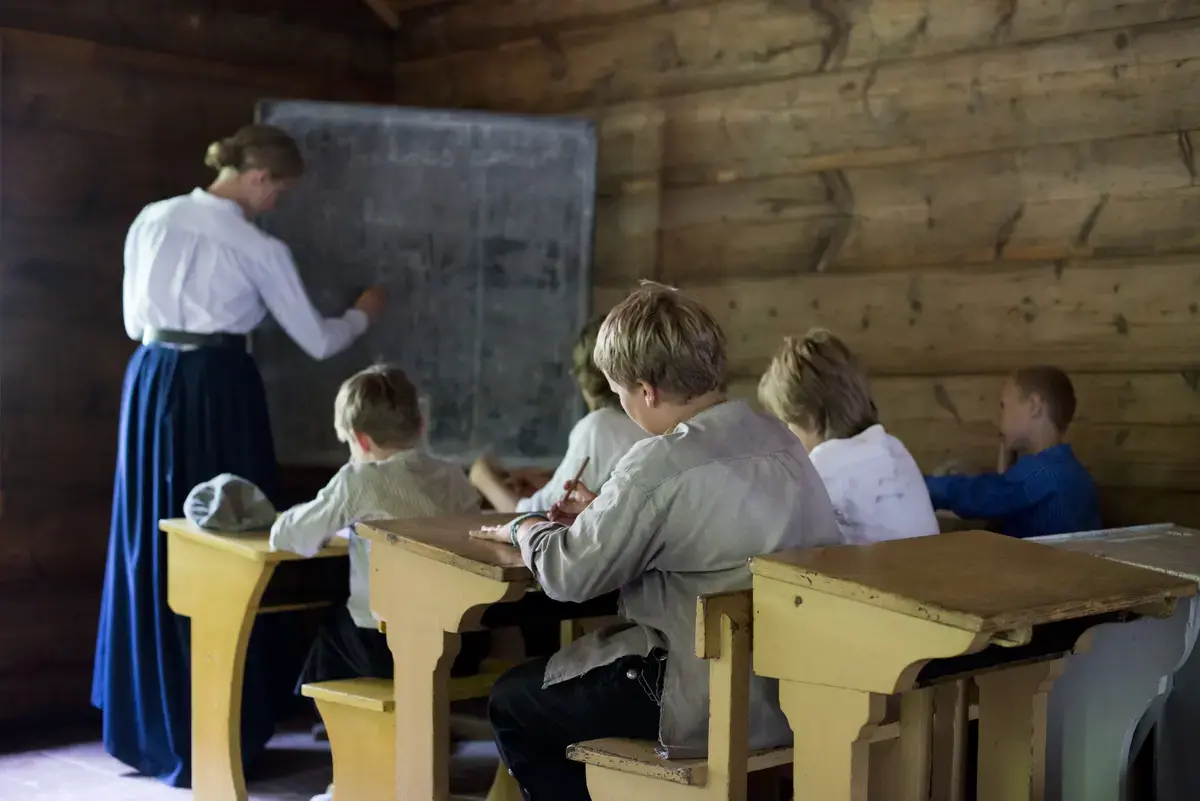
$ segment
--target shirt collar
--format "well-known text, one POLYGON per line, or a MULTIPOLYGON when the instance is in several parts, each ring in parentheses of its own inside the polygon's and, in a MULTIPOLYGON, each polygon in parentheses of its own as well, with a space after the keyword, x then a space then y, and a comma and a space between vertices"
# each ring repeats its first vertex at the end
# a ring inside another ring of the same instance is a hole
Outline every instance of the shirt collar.
POLYGON ((245 219, 245 213, 241 206, 234 201, 214 195, 202 188, 195 188, 191 194, 191 198, 197 202, 210 207, 222 209, 233 212, 242 219, 245 219))
POLYGON ((872 443, 882 440, 886 433, 882 424, 877 423, 850 438, 824 440, 813 448, 809 455, 810 460, 819 452, 826 450, 843 450, 849 447, 854 447, 872 443))

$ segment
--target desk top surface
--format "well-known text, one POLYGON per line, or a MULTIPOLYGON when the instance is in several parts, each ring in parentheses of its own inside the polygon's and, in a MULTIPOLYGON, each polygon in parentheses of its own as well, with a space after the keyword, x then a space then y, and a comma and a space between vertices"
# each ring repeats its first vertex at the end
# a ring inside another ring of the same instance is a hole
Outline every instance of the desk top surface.
POLYGON ((1159 524, 1039 537, 1035 541, 1058 548, 1085 553, 1127 564, 1143 567, 1200 582, 1200 531, 1170 524, 1159 524))
POLYGON ((388 547, 398 547, 432 560, 443 563, 502 582, 533 584, 532 574, 523 561, 520 551, 507 544, 471 538, 468 532, 486 525, 497 525, 514 519, 514 514, 474 514, 412 519, 360 522, 354 527, 359 536, 388 547))
POLYGON ((1094 557, 1090 555, 982 531, 963 531, 863 546, 836 546, 792 551, 752 560, 753 574, 855 600, 910 616, 933 620, 971 631, 999 631, 1127 609, 1167 599, 1196 595, 1196 581, 1094 557))
MULTIPOLYGON (((186 519, 169 519, 160 521, 159 528, 168 534, 180 537, 196 543, 231 553, 252 560, 272 563, 302 559, 306 558, 290 552, 271 550, 269 542, 269 532, 224 533, 205 530, 200 528, 186 519)), ((348 542, 336 539, 317 554, 316 558, 346 556, 348 552, 348 542)))

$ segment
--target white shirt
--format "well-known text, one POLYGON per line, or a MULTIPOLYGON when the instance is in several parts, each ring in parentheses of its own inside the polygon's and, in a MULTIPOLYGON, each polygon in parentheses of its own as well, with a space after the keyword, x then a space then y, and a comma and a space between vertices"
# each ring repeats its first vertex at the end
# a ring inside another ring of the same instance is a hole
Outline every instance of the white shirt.
POLYGON ((597 493, 608 479, 616 465, 634 444, 648 435, 619 408, 605 407, 591 412, 577 423, 570 432, 567 452, 549 482, 529 498, 519 499, 517 506, 517 512, 548 511, 551 505, 563 497, 565 484, 573 479, 584 459, 591 458, 580 480, 590 490, 597 493))
MULTIPOLYGON (((377 462, 351 463, 344 465, 312 501, 296 506, 283 513, 272 526, 270 540, 271 550, 285 550, 309 557, 314 556, 335 534, 359 521, 424 517, 480 511, 480 498, 459 466, 435 458, 416 450, 409 450, 377 462)), ((365 628, 376 628, 377 621, 370 609, 369 584, 369 542, 350 535, 350 593, 347 607, 356 624, 365 628)))
POLYGON ((832 503, 840 531, 848 544, 862 544, 939 533, 939 525, 921 472, 912 456, 898 439, 886 433, 882 425, 876 424, 852 438, 828 440, 814 447, 808 456, 824 482, 832 503))
POLYGON ((323 318, 310 302, 287 246, 250 223, 237 203, 196 188, 191 194, 160 201, 145 207, 132 224, 125 242, 123 299, 125 327, 130 338, 140 341, 148 327, 204 334, 215 333, 246 334, 258 326, 269 311, 289 336, 312 357, 322 360, 343 350, 368 328, 368 317, 354 308, 337 318, 323 318))

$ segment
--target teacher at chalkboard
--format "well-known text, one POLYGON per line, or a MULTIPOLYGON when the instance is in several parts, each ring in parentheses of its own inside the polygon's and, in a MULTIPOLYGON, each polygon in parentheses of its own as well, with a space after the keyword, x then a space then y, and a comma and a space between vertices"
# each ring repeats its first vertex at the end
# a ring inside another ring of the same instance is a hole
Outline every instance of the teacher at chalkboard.
MULTIPOLYGON (((277 490, 277 470, 262 380, 247 347, 247 335, 270 313, 293 340, 315 360, 329 357, 348 347, 383 310, 386 295, 379 287, 368 289, 342 317, 323 318, 310 302, 287 246, 253 225, 250 218, 270 210, 305 170, 299 148, 286 132, 269 126, 251 125, 209 147, 205 163, 219 173, 210 187, 148 205, 131 225, 124 249, 123 318, 129 337, 142 343, 130 360, 124 380, 110 537, 94 668, 92 703, 103 711, 105 747, 110 754, 139 772, 175 786, 190 786, 189 626, 167 608, 166 538, 156 529, 159 519, 182 516, 183 501, 193 486, 225 472, 244 476, 273 497, 277 490)), ((257 637, 247 661, 242 724, 243 756, 248 758, 259 752, 273 732, 274 718, 264 665, 266 642, 257 637)), ((291 690, 287 677, 275 676, 271 683, 291 690)))

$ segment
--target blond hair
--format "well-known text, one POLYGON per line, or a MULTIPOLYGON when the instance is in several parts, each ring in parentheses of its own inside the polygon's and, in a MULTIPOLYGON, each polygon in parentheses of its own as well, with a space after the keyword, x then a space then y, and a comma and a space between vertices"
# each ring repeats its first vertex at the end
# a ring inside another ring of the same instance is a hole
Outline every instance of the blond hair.
POLYGON ((356 433, 370 437, 377 446, 385 448, 408 448, 415 444, 420 434, 422 423, 417 391, 402 369, 392 364, 378 364, 367 368, 350 377, 341 385, 335 401, 334 426, 341 438, 348 442, 356 433))
POLYGON ((282 129, 267 125, 255 124, 242 127, 232 136, 213 142, 206 151, 205 165, 218 171, 230 169, 240 172, 263 168, 272 178, 281 180, 299 178, 304 172, 304 160, 294 139, 282 129))
POLYGON ((619 398, 612 391, 604 374, 597 366, 594 359, 594 353, 600 330, 605 318, 599 315, 591 320, 580 330, 572 350, 572 375, 591 410, 620 406, 619 398))
POLYGON ((624 387, 632 387, 643 381, 681 404, 704 394, 725 389, 726 339, 723 331, 707 309, 672 288, 647 281, 609 312, 600 329, 594 353, 595 364, 611 380, 624 387))
POLYGON ((825 440, 850 438, 878 423, 878 414, 867 376, 850 349, 842 340, 828 330, 812 329, 802 338, 787 337, 759 382, 758 399, 772 413, 784 422, 818 434, 825 440))
POLYGON ((1073 419, 1076 409, 1076 398, 1072 382, 1063 370, 1050 366, 1032 366, 1018 369, 1012 373, 1012 379, 1024 398, 1034 393, 1041 398, 1051 422, 1060 433, 1065 433, 1073 419))

